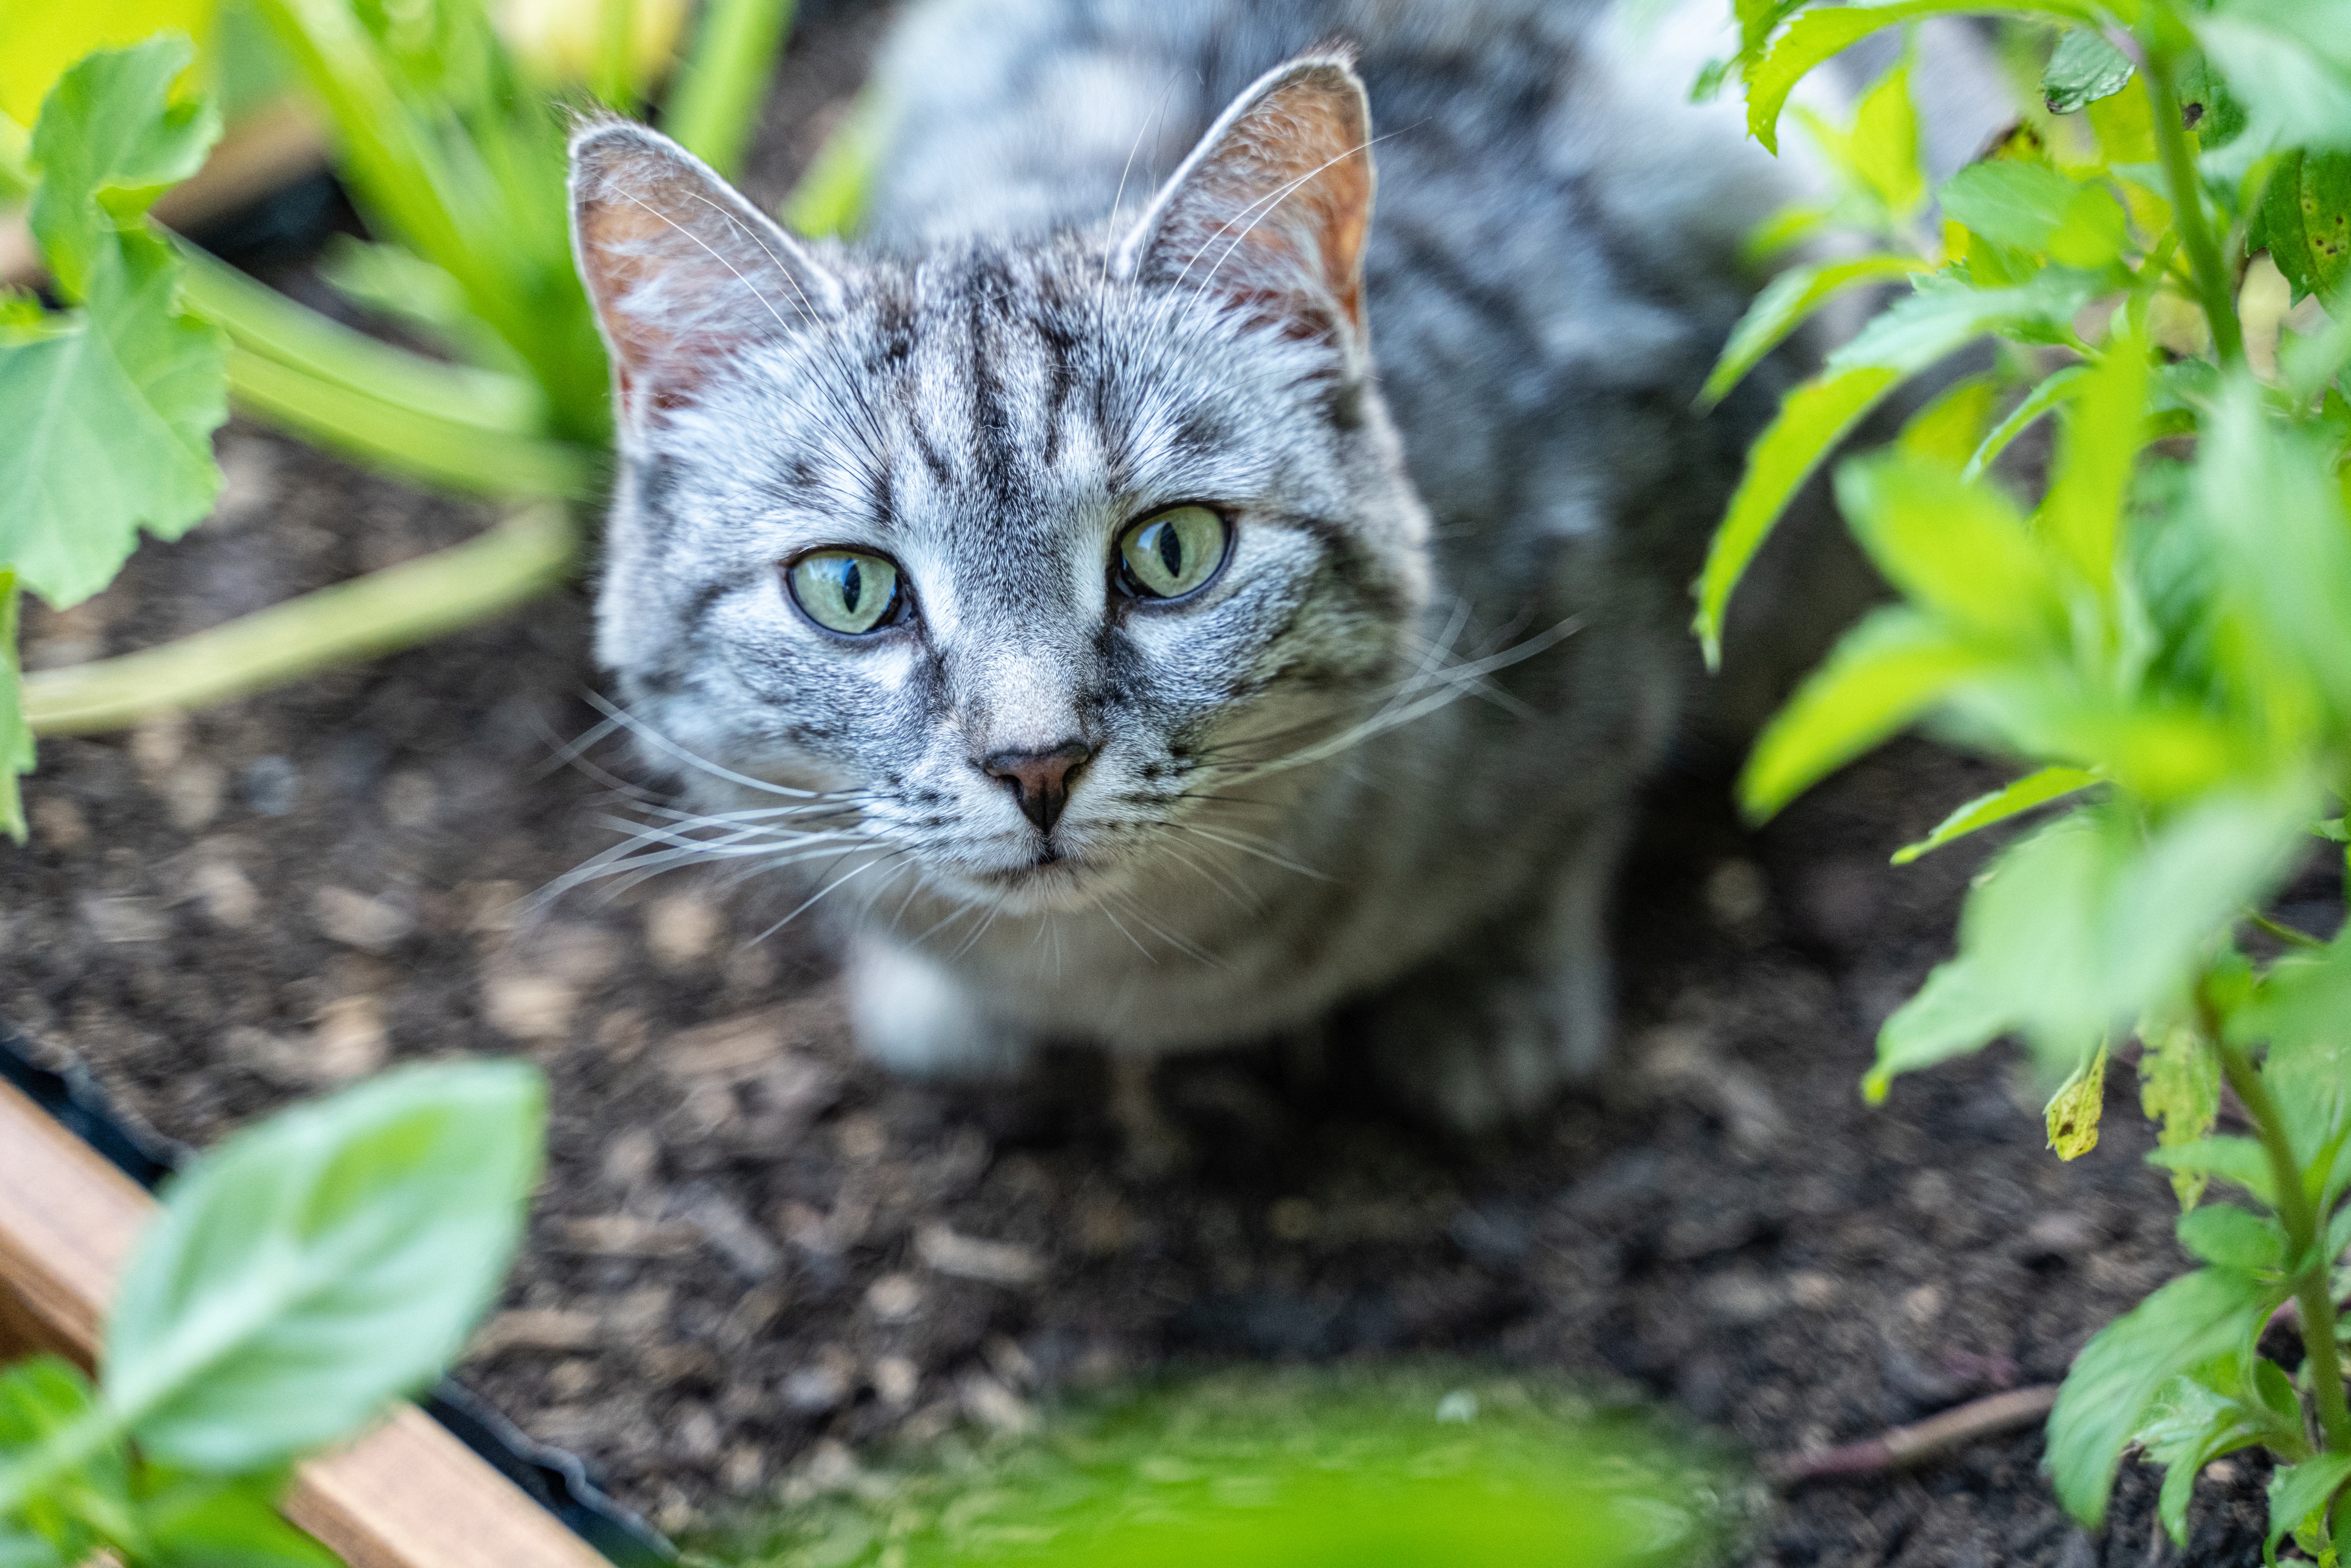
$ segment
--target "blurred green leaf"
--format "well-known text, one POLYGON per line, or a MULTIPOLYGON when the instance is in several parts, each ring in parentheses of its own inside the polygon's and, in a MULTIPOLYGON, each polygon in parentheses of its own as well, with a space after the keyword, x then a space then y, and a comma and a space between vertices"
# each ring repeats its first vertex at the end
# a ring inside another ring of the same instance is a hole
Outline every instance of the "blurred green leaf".
POLYGON ((1896 444, 1904 454, 1955 473, 1960 470, 1983 440, 2000 389, 1996 378, 1989 374, 1959 377, 1906 421, 1896 444))
POLYGON ((1998 790, 1985 794, 1954 810, 1926 837, 1895 852, 1891 863, 1907 864, 1956 840, 2103 781, 2096 774, 2074 768, 2050 766, 2028 775, 1998 790))
POLYGON ((279 1515, 275 1500, 285 1486, 282 1476, 255 1478, 177 1477, 141 1501, 140 1521, 148 1544, 141 1568, 339 1568, 340 1560, 279 1515))
POLYGON ((2125 498, 2143 437, 2143 416, 2150 371, 2144 340, 2133 335, 2117 335, 2107 346, 2079 389, 2060 412, 2055 476, 2037 517, 2043 533, 2086 585, 2103 593, 2112 588, 2125 498))
MULTIPOLYGON (((2194 1029, 2178 1021, 2141 1027, 2143 1048, 2138 1063, 2142 1112, 2157 1124, 2159 1146, 2173 1149, 2208 1137, 2217 1119, 2221 1075, 2218 1055, 2194 1029)), ((2176 1169, 2169 1173, 2176 1197, 2183 1212, 2196 1207, 2210 1179, 2205 1172, 2176 1169)))
POLYGON ((792 0, 707 0, 690 57, 672 85, 664 120, 667 132, 726 178, 737 174, 793 11, 792 0))
POLYGON ((2232 4, 2203 13, 2189 11, 2189 19, 2211 62, 2219 68, 2247 108, 2253 137, 2263 147, 2298 146, 2351 151, 2351 5, 2343 0, 2232 0, 2232 4))
POLYGON ((2206 1205, 2179 1216, 2176 1228, 2182 1248, 2205 1263, 2252 1272, 2280 1269, 2285 1260, 2286 1237, 2276 1222, 2225 1204, 2206 1205))
POLYGON ((152 1458, 218 1473, 260 1469, 350 1434, 449 1363, 504 1276, 536 1177, 545 1091, 538 1074, 518 1062, 476 1061, 402 1069, 329 1099, 289 1111, 226 1140, 175 1180, 124 1276, 109 1322, 102 1390, 152 1458))
POLYGON ((2069 1161, 2095 1150, 2098 1141, 2107 1057, 2106 1048, 2102 1042, 2088 1061, 2076 1068, 2049 1100, 2043 1113, 2049 1145, 2061 1161, 2069 1161))
POLYGON ((1823 371, 1788 393, 1774 418, 1750 447, 1742 476, 1723 520, 1713 536, 1697 589, 1698 610, 1695 623, 1709 669, 1719 664, 1722 624, 1731 591, 1792 499, 1827 455, 1903 377, 1899 371, 1874 366, 1823 371))
POLYGON ((2031 340, 2059 340, 2071 336, 2071 321, 2095 290, 2092 279, 2052 273, 2014 287, 1982 289, 1945 278, 1919 279, 1917 291, 1875 317, 1857 337, 1834 353, 1826 363, 1833 370, 1874 366, 1897 370, 1905 375, 1917 373, 1988 333, 1998 330, 2031 340))
POLYGON ((2210 1136, 2175 1146, 2160 1147, 2147 1155, 2147 1162, 2169 1171, 2189 1173, 2222 1179, 2243 1188, 2267 1206, 2274 1207, 2276 1193, 2273 1168, 2262 1146, 2252 1139, 2233 1135, 2210 1136))
MULTIPOLYGON (((128 1457, 120 1439, 77 1444, 99 1417, 89 1383, 78 1368, 52 1354, 27 1360, 0 1372, 0 1499, 26 1490, 19 1479, 37 1466, 47 1468, 47 1479, 16 1506, 0 1503, 0 1527, 20 1523, 67 1562, 78 1563, 129 1521, 131 1474, 128 1457), (80 1455, 68 1458, 65 1450, 79 1447, 80 1455)), ((21 1548, 35 1562, 31 1548, 21 1548)))
POLYGON ((1951 175, 1938 193, 1946 217, 1996 244, 2028 252, 2043 251, 2085 187, 2046 162, 1995 159, 1969 164, 1951 175))
POLYGON ((1752 821, 1769 817, 1807 787, 1896 733, 1927 712, 1958 683, 1986 670, 1991 655, 1928 618, 1906 608, 1879 609, 1844 636, 1830 657, 1804 684, 1760 737, 1737 785, 1741 809, 1752 821))
POLYGON ((2181 1375, 2168 1381, 2154 1397, 2147 1420, 2133 1436, 2147 1461, 2166 1468, 2158 1509, 2159 1521, 2177 1544, 2186 1545, 2187 1513, 2199 1471, 2213 1459, 2260 1441, 2261 1429, 2239 1401, 2220 1393, 2192 1375, 2181 1375))
POLYGON ((1864 1082, 1864 1094, 1872 1103, 1882 1103, 1895 1076, 1977 1051, 2011 1028, 2012 1020, 2001 998, 1978 983, 1964 955, 1936 967, 1917 993, 1888 1018, 1876 1037, 1875 1064, 1864 1082))
POLYGON ((1911 601, 1992 645, 2027 649, 2061 645, 2065 632, 2065 606, 2023 519, 2003 494, 1988 484, 1966 484, 1949 468, 1898 451, 1855 458, 1839 468, 1835 487, 1841 510, 1873 563, 1911 601))
POLYGON ((2264 236, 2270 256, 2290 285, 2295 302, 2314 294, 2329 297, 2351 285, 2351 152, 2304 152, 2296 149, 2282 157, 2260 201, 2264 236))
POLYGON ((1874 225, 1898 235, 1926 204, 1928 178, 1919 159, 1920 140, 1918 118, 1909 89, 1910 57, 1907 52, 1861 96, 1850 131, 1837 128, 1807 109, 1798 108, 1799 117, 1826 159, 1874 219, 1874 225))
POLYGON ((1917 272, 1928 264, 1912 256, 1875 255, 1852 259, 1802 265, 1778 274, 1754 299, 1729 339, 1698 398, 1701 408, 1719 402, 1758 363, 1816 310, 1840 294, 1855 287, 1882 283, 1917 272))
POLYGON ((1961 476, 1971 481, 1979 477, 2031 424, 2080 392, 2080 382, 2090 373, 2088 365, 2075 364, 2064 367, 2043 379, 1989 433, 1968 461, 1961 476))
POLYGON ((2266 1546, 2272 1555, 2287 1534, 2309 1528, 2325 1540, 2324 1509, 2351 1479, 2351 1453, 2326 1453, 2294 1466, 2282 1467, 2273 1472, 2268 1491, 2271 1519, 2266 1546))
POLYGON ((2060 38, 2042 78, 2041 91, 2051 113, 2072 113, 2092 101, 2117 93, 2131 80, 2135 68, 2129 59, 2094 28, 2085 27, 2067 31, 2060 38))
POLYGON ((2285 1291, 2232 1270, 2204 1269, 2171 1281, 2093 1337, 2071 1367, 2050 1420, 2046 1460, 2059 1500, 2074 1518, 2092 1530, 2103 1525, 2116 1467, 2158 1390, 2179 1374, 2216 1356, 2247 1350, 2285 1291))

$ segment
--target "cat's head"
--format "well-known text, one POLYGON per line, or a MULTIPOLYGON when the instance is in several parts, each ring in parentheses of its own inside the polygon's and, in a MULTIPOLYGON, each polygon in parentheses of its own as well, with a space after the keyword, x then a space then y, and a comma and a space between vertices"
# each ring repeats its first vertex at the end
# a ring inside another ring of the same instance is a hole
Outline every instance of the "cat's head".
POLYGON ((1361 267, 1374 184, 1364 92, 1345 59, 1322 54, 1270 72, 1231 106, 1129 231, 867 260, 797 243, 674 143, 633 124, 590 126, 572 145, 577 256, 612 354, 625 466, 601 587, 600 646, 652 748, 684 766, 705 808, 766 811, 775 848, 895 886, 912 871, 931 892, 1021 910, 1077 907, 1230 842, 1263 841, 1284 780, 1265 770, 1350 719, 1395 673, 1426 592, 1426 522, 1370 379, 1361 267))

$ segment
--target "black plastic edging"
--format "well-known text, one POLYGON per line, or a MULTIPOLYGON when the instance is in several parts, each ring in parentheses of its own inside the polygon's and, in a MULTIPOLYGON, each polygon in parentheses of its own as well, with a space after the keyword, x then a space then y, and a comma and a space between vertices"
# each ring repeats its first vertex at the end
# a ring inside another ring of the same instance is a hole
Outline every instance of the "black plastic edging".
MULTIPOLYGON (((487 1403, 452 1378, 446 1378, 419 1404, 436 1421, 618 1568, 664 1568, 679 1561, 675 1547, 595 1484, 578 1457, 532 1439, 487 1403)), ((61 1069, 44 1067, 32 1059, 22 1038, 0 1019, 0 1080, 12 1084, 141 1186, 152 1191, 194 1152, 137 1124, 118 1110, 82 1064, 71 1060, 61 1069)))

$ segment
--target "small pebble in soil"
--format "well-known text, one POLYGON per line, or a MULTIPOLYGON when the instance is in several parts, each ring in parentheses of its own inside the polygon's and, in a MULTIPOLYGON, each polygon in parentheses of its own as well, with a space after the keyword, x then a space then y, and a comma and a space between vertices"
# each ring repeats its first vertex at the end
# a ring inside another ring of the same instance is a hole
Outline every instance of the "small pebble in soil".
POLYGON ((241 782, 241 794, 248 809, 258 816, 278 819, 291 814, 298 803, 301 779, 299 771, 291 759, 279 754, 258 758, 246 767, 241 782))

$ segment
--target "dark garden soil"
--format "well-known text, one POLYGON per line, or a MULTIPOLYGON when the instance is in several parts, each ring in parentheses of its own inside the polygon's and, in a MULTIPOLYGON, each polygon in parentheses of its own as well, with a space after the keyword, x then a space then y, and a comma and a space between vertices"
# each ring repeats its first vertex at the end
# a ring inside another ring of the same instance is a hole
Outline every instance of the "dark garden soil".
MULTIPOLYGON (((1878 1110, 1856 1094, 1876 1025, 1949 946, 1958 899, 1982 851, 1960 849, 1896 871, 1886 857, 1992 776, 1917 743, 1865 762, 1754 836, 1729 820, 1719 779, 1668 780, 1621 901, 1626 1025, 1616 1068, 1536 1131, 1465 1149, 1387 1113, 1349 1075, 1343 1030, 1320 1065, 1238 1053, 1167 1063, 1142 1091, 1073 1053, 1015 1090, 947 1092, 893 1082, 852 1057, 819 938, 799 928, 746 946, 751 918, 712 883, 657 880, 605 903, 573 894, 519 925, 516 904, 611 841, 608 782, 549 759, 593 721, 584 600, 569 592, 438 645, 124 737, 44 742, 28 851, 0 850, 0 1011, 47 1049, 80 1055, 123 1103, 165 1134, 200 1145, 272 1107, 408 1057, 523 1051, 554 1079, 551 1166, 521 1266, 462 1375, 535 1436, 578 1450, 619 1495, 672 1531, 852 1472, 845 1448, 1030 1424, 1057 1394, 1184 1361, 1311 1360, 1437 1350, 1632 1384, 1761 1452, 1844 1443, 2003 1387, 2055 1380, 2089 1333, 2182 1267, 2163 1178, 2146 1167, 2130 1072, 2113 1075, 2105 1145, 2070 1166, 2043 1151, 2036 1100, 2005 1054, 1907 1079, 1878 1110)), ((230 490, 218 516, 180 544, 146 549, 114 589, 70 614, 29 613, 26 652, 36 666, 130 650, 467 536, 486 518, 237 425, 222 437, 230 490)), ((1771 1564, 2155 1565, 2179 1557, 2152 1530, 2153 1477, 2131 1470, 2102 1538, 2075 1531, 2049 1499, 2033 1431, 1981 1442, 1907 1475, 1813 1485, 1789 1497, 1752 1558, 1771 1564)), ((772 200, 818 139, 876 32, 869 16, 832 15, 803 29, 778 105, 755 162, 755 193, 772 200)), ((2188 1562, 2256 1563, 2261 1475, 2231 1460, 2203 1482, 2188 1562)))

